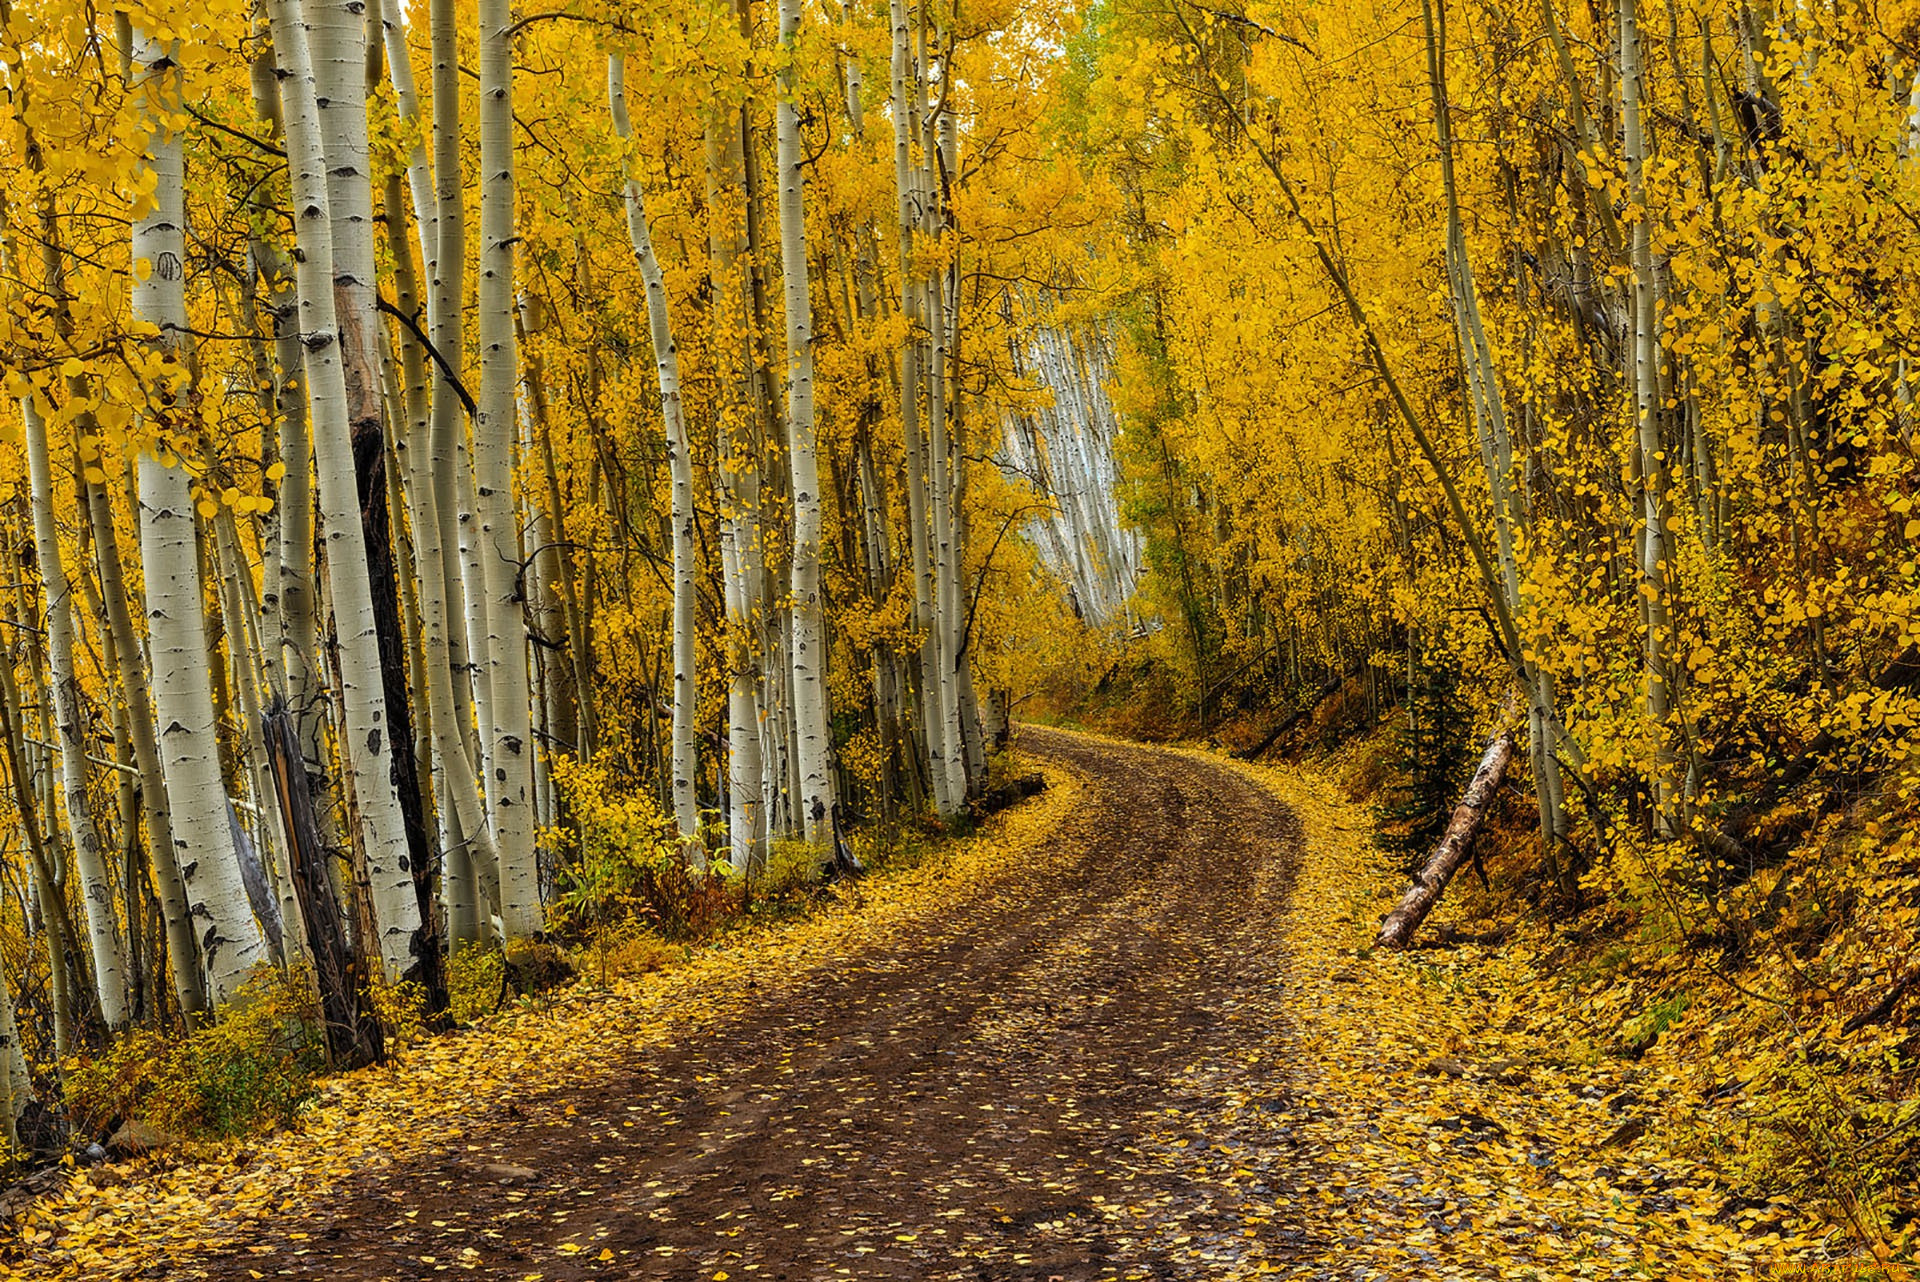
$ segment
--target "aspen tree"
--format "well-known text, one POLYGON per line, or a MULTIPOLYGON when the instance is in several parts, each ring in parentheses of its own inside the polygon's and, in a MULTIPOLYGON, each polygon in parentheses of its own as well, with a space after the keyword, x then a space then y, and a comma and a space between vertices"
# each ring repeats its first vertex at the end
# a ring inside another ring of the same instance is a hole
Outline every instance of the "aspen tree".
POLYGON ((209 1006, 205 975, 199 959, 196 932, 174 838, 149 668, 134 630, 110 497, 103 480, 84 479, 85 499, 113 665, 121 686, 128 736, 140 778, 140 805, 147 839, 153 883, 166 933, 169 974, 177 1001, 190 1022, 209 1006))
MULTIPOLYGON (((416 556, 420 640, 423 648, 432 761, 441 817, 442 886, 451 947, 479 941, 482 893, 473 868, 498 868, 468 734, 471 684, 456 657, 456 636, 460 629, 458 555, 448 547, 449 511, 455 504, 453 436, 464 431, 460 404, 448 373, 436 363, 430 378, 420 343, 407 330, 401 337, 408 397, 430 404, 426 424, 418 424, 408 444, 408 480, 405 489, 416 556)), ((442 359, 452 359, 459 351, 459 293, 463 214, 457 153, 441 159, 453 190, 437 190, 423 140, 409 152, 406 178, 414 210, 417 239, 434 274, 426 292, 427 328, 442 359), (452 265, 452 280, 439 276, 443 254, 452 265)), ((387 62, 401 119, 416 124, 420 121, 411 57, 398 9, 385 18, 387 62)), ((389 207, 390 242, 403 295, 422 292, 403 283, 416 275, 401 212, 389 207)), ((449 104, 434 98, 436 142, 443 125, 457 146, 457 89, 454 85, 449 104)))
POLYGON ((13 996, 4 974, 0 974, 0 1166, 11 1165, 17 1156, 18 1140, 16 1123, 32 1096, 32 1081, 20 1047, 13 996))
MULTIPOLYGON (((1518 619, 1523 607, 1521 573, 1515 549, 1515 525, 1524 525, 1526 513, 1511 481, 1515 461, 1499 377, 1485 331, 1460 212, 1454 161, 1451 109, 1446 86, 1446 33, 1445 0, 1423 0, 1430 89, 1438 139, 1447 218, 1445 256, 1471 411, 1477 430, 1495 526, 1495 547, 1507 613, 1518 619)), ((1529 741, 1543 845, 1550 858, 1568 836, 1558 750, 1562 736, 1552 674, 1524 654, 1519 656, 1529 695, 1529 741)))
POLYGON ((610 55, 608 67, 609 104, 615 134, 625 148, 623 190, 629 241, 643 279, 650 334, 657 369, 671 486, 673 691, 671 753, 673 811, 680 835, 699 866, 704 866, 704 855, 693 848, 699 833, 699 807, 695 790, 698 768, 696 741, 697 660, 694 610, 697 569, 694 546, 693 473, 681 394, 679 367, 662 271, 654 251, 643 189, 636 173, 626 96, 624 54, 610 55))
POLYGON ((192 436, 175 419, 187 396, 178 348, 187 325, 184 273, 184 152, 177 126, 179 79, 169 46, 139 32, 131 52, 138 85, 147 96, 148 162, 155 181, 151 206, 132 226, 134 316, 151 326, 152 401, 162 408, 152 426, 156 439, 139 456, 140 524, 155 710, 171 831, 191 917, 206 924, 196 927, 199 960, 208 978, 210 999, 217 1004, 231 998, 264 954, 264 944, 246 899, 228 816, 228 795, 218 756, 202 583, 195 541, 193 498, 183 455, 193 447, 192 436))
MULTIPOLYGON (((74 1050, 76 1014, 70 958, 75 956, 75 933, 43 835, 32 769, 26 758, 22 708, 14 670, 14 656, 10 649, 0 653, 0 739, 4 740, 6 766, 12 782, 14 804, 23 845, 26 851, 33 899, 38 908, 48 960, 48 991, 55 1052, 63 1056, 74 1050)), ((29 914, 23 902, 23 917, 29 914)))
MULTIPOLYGON (((117 746, 124 731, 139 764, 141 811, 123 814, 131 850, 134 826, 143 818, 153 853, 153 879, 168 931, 169 953, 177 1000, 190 1018, 206 1007, 205 992, 167 814, 166 787, 157 748, 147 667, 138 657, 104 470, 90 465, 76 440, 74 467, 85 535, 92 535, 102 592, 94 596, 83 566, 78 576, 107 632, 103 639, 108 667, 121 680, 122 700, 113 704, 117 746)), ((91 858, 83 846, 91 836, 104 883, 104 857, 90 812, 77 827, 71 811, 76 800, 84 807, 84 791, 74 792, 75 771, 84 771, 84 743, 72 736, 79 728, 76 709, 61 706, 78 692, 71 657, 76 631, 69 600, 56 607, 52 598, 65 595, 46 577, 56 719, 64 759, 79 751, 79 763, 64 761, 70 829, 74 831, 88 899, 90 943, 97 949, 103 941, 96 916, 104 912, 112 929, 112 887, 99 899, 85 873, 91 858), (61 678, 63 620, 66 680, 61 678)), ((72 345, 76 332, 65 237, 50 188, 40 191, 36 209, 45 292, 59 339, 72 345)), ((23 74, 12 95, 27 168, 36 175, 45 171, 44 155, 28 112, 29 90, 23 74)), ((37 544, 46 541, 38 471, 50 472, 50 466, 36 467, 34 421, 28 421, 27 441, 37 544)), ((67 393, 79 407, 89 405, 92 386, 84 372, 71 372, 65 380, 67 393)), ((52 550, 37 548, 42 566, 64 583, 71 583, 58 556, 57 534, 52 550)), ((98 434, 101 426, 92 408, 80 408, 73 418, 81 439, 98 434)), ((44 422, 38 422, 39 464, 51 464, 44 422)), ((104 1019, 113 1027, 114 996, 103 989, 99 994, 104 1019)), ((12 5, 0 0, 0 27, 13 20, 12 5)), ((126 869, 129 888, 136 885, 130 857, 126 869)), ((37 407, 23 399, 23 414, 35 414, 37 407)), ((96 983, 105 974, 96 955, 96 983)), ((8 258, 17 258, 14 245, 7 244, 8 258)), ((117 1002, 126 1006, 124 982, 117 1002)))
POLYGON ((514 207, 511 11, 507 0, 482 0, 479 10, 481 248, 477 319, 481 362, 481 385, 473 431, 478 542, 486 594, 486 709, 493 733, 486 781, 498 860, 499 897, 497 905, 507 939, 534 936, 543 925, 534 847, 531 698, 520 588, 522 563, 512 485, 512 448, 515 432, 515 401, 519 378, 514 320, 514 207))
MULTIPOLYGON (((264 656, 268 686, 287 702, 297 719, 310 780, 323 772, 325 715, 319 646, 318 611, 314 549, 312 447, 303 377, 303 353, 293 257, 261 236, 249 244, 255 267, 268 285, 268 307, 274 321, 274 364, 273 415, 278 459, 283 472, 273 519, 277 536, 262 573, 270 633, 264 656)), ((262 49, 250 66, 250 85, 256 115, 274 137, 283 134, 279 84, 270 33, 262 33, 262 49)))
POLYGON ((1666 471, 1660 428, 1660 349, 1651 227, 1644 176, 1646 154, 1640 43, 1636 0, 1620 0, 1619 23, 1623 149, 1629 202, 1637 211, 1631 230, 1632 309, 1631 322, 1634 404, 1640 472, 1639 591, 1645 609, 1644 654, 1646 712, 1657 741, 1652 779, 1657 828, 1663 836, 1674 837, 1681 833, 1679 755, 1674 747, 1668 647, 1671 627, 1668 605, 1668 565, 1666 471))
POLYGON ((78 680, 74 663, 75 628, 71 592, 53 509, 52 474, 46 424, 31 395, 21 399, 35 548, 43 588, 53 714, 61 758, 62 796, 86 920, 95 991, 102 1018, 110 1030, 119 1030, 129 1019, 124 956, 105 853, 87 798, 87 754, 78 680))
POLYGON ((343 756, 347 759, 358 830, 364 846, 378 952, 389 980, 405 977, 417 968, 421 922, 404 819, 393 781, 390 753, 411 749, 390 734, 350 434, 349 388, 338 335, 331 215, 307 27, 298 0, 270 0, 269 9, 277 58, 300 253, 297 262, 299 307, 314 458, 328 551, 326 569, 337 632, 343 756))
POLYGON ((807 841, 818 846, 837 839, 839 822, 830 763, 831 743, 826 702, 828 652, 820 590, 820 500, 814 424, 813 343, 795 60, 799 56, 800 0, 779 0, 780 71, 776 115, 780 239, 787 340, 787 431, 793 503, 791 664, 799 810, 807 841))
POLYGON ((898 216, 901 310, 910 327, 900 353, 900 403, 905 456, 910 568, 913 582, 913 623, 919 635, 919 716, 936 808, 943 817, 956 814, 962 801, 951 794, 952 777, 945 765, 948 753, 947 724, 939 702, 940 666, 934 606, 932 555, 929 547, 926 445, 920 422, 920 340, 913 328, 921 323, 922 287, 916 276, 914 257, 915 230, 920 222, 918 180, 912 158, 916 110, 911 103, 921 97, 912 51, 911 30, 906 0, 890 0, 892 113, 895 139, 895 175, 898 216))

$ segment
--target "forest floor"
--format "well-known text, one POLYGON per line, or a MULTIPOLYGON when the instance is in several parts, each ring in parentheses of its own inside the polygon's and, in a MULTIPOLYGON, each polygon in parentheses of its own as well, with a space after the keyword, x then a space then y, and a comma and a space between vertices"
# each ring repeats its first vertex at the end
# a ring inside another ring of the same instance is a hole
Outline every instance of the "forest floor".
POLYGON ((1790 1207, 1733 1207, 1706 1170, 1662 1144, 1662 1102, 1629 1066, 1597 1065, 1528 1017, 1527 998, 1458 949, 1445 960, 1372 956, 1364 946, 1390 882, 1364 838, 1365 814, 1308 776, 1030 728, 1021 746, 1045 765, 1052 787, 925 865, 851 888, 829 911, 642 980, 567 995, 418 1047, 397 1066, 338 1079, 300 1130, 212 1160, 83 1172, 31 1220, 8 1257, 21 1277, 416 1279, 463 1272, 498 1279, 1083 1279, 1853 1276, 1785 1260, 1811 1247, 1790 1207))

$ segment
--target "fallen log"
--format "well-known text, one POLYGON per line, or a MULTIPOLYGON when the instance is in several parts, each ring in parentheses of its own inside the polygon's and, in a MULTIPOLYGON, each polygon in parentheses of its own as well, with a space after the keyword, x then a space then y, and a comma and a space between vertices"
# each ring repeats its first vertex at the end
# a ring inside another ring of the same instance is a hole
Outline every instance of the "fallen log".
POLYGON ((1452 815, 1446 830, 1397 907, 1384 921, 1375 945, 1380 947, 1407 948, 1421 923, 1435 906, 1449 881, 1466 861, 1489 804, 1498 793, 1515 750, 1512 732, 1503 730, 1491 740, 1462 799, 1452 815))
POLYGON ((982 819, 1044 790, 1046 783, 1044 777, 1035 773, 1015 777, 984 792, 969 805, 975 820, 982 819))

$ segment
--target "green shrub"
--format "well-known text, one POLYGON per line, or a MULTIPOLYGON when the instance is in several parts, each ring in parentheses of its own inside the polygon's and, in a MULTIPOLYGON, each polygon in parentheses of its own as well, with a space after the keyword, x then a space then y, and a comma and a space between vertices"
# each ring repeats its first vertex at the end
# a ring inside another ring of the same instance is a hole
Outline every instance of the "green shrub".
POLYGON ((469 943, 455 949, 448 961, 447 976, 450 1015, 455 1022, 465 1024, 483 1018, 498 1009, 504 996, 505 958, 498 946, 469 943))
POLYGON ((139 1117, 175 1138, 189 1140, 232 1138, 286 1127, 315 1092, 315 1078, 325 1065, 324 1035, 318 1005, 305 974, 262 971, 220 1010, 217 1023, 184 1037, 168 1032, 142 1029, 121 1038, 98 1056, 73 1064, 67 1075, 67 1107, 77 1132, 102 1136, 123 1120, 139 1117))

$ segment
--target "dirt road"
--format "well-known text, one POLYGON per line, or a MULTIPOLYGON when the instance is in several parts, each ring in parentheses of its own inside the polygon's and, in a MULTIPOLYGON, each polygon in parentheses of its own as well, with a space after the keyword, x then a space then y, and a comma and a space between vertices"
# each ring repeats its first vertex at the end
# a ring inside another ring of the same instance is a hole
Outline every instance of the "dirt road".
POLYGON ((1080 1279, 1222 1277, 1257 1259, 1283 1264, 1306 1246, 1307 1225, 1243 1214, 1243 1195, 1288 1206, 1287 1189, 1214 1180, 1204 1096, 1229 1088, 1281 1100, 1280 1084, 1233 1078, 1243 1043, 1277 1036, 1254 993, 1286 978, 1278 923, 1297 829, 1285 809, 1230 771, 1191 758, 1033 729, 1022 732, 1024 748, 1085 776, 1085 803, 1059 829, 1049 854, 1006 884, 960 898, 909 945, 820 972, 784 998, 668 1047, 637 1051, 629 1071, 561 1093, 502 1104, 457 1145, 361 1175, 323 1202, 288 1212, 241 1249, 172 1270, 175 1277, 666 1279, 1080 1279))

